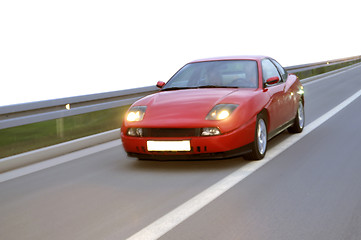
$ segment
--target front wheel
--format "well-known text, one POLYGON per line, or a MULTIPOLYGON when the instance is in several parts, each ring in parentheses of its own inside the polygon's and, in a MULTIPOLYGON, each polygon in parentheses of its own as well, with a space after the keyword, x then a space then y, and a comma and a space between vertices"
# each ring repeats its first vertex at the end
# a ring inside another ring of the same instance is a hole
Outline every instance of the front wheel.
POLYGON ((259 160, 263 159, 266 153, 267 149, 267 144, 268 136, 266 122, 262 116, 258 117, 257 117, 255 134, 254 138, 254 142, 251 145, 251 151, 249 154, 245 155, 245 158, 251 160, 259 160))

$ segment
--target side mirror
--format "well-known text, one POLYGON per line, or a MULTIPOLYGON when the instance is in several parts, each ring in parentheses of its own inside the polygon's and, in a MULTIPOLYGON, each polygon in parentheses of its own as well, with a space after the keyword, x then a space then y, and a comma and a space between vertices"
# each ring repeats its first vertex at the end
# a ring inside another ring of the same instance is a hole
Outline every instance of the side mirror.
POLYGON ((163 87, 165 84, 166 83, 162 81, 158 81, 156 85, 158 88, 163 88, 163 87))
POLYGON ((279 77, 275 76, 277 77, 272 77, 266 80, 266 84, 269 85, 273 85, 279 82, 280 81, 279 77))

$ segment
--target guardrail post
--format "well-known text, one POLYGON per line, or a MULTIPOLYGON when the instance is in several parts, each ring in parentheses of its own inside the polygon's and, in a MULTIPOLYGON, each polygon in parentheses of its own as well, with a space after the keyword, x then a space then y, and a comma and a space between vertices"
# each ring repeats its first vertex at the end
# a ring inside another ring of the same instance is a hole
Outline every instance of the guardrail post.
POLYGON ((58 118, 60 119, 56 119, 56 123, 57 137, 59 138, 63 138, 64 136, 64 119, 62 118, 58 118))

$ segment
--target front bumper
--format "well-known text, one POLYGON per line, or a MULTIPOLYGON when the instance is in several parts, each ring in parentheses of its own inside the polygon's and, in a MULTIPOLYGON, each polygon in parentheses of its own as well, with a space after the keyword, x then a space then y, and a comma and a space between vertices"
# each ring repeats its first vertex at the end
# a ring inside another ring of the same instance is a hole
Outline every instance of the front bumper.
POLYGON ((121 137, 123 142, 123 146, 128 155, 132 157, 136 157, 140 159, 157 159, 161 160, 176 159, 205 159, 214 158, 216 159, 233 157, 241 155, 250 151, 250 144, 254 141, 255 125, 255 121, 251 120, 246 124, 239 128, 231 132, 216 136, 190 137, 163 137, 159 138, 151 137, 132 137, 125 135, 126 129, 122 132, 121 137), (147 150, 147 140, 160 141, 172 141, 189 140, 191 145, 191 151, 162 151, 156 152, 147 150))
POLYGON ((239 156, 250 152, 251 150, 251 144, 248 144, 244 146, 236 149, 224 152, 208 153, 200 153, 184 154, 180 153, 174 154, 171 153, 167 154, 149 154, 135 153, 129 152, 127 153, 129 157, 135 157, 142 160, 198 160, 219 159, 225 159, 239 156))

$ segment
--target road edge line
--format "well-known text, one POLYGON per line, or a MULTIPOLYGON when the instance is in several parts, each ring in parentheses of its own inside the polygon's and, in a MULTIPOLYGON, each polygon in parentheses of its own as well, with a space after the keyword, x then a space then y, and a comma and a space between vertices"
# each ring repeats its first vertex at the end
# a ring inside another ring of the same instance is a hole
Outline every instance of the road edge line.
POLYGON ((120 137, 120 129, 116 129, 100 133, 81 138, 42 148, 19 154, 7 157, 0 159, 0 174, 9 171, 29 165, 48 160, 66 154, 77 151, 94 146, 114 140, 121 138, 120 137))

